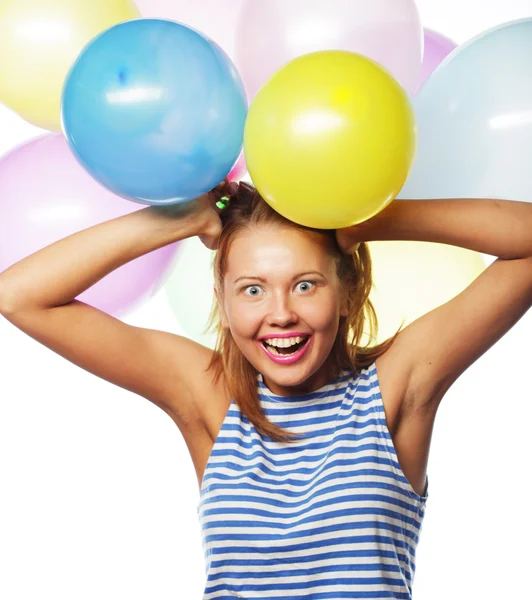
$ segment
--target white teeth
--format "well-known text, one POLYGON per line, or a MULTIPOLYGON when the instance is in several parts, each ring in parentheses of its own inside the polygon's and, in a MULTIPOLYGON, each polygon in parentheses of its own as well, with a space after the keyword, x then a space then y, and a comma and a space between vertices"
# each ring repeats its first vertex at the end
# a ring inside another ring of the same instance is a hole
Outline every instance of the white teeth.
POLYGON ((297 337, 283 338, 273 338, 264 340, 266 344, 282 348, 286 348, 301 342, 306 338, 298 336, 297 337))

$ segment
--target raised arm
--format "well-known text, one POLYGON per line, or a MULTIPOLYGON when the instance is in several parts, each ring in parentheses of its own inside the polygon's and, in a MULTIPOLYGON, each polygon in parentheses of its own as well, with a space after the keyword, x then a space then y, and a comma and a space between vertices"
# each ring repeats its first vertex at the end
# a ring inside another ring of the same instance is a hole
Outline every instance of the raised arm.
POLYGON ((196 235, 212 240, 220 227, 219 220, 208 194, 187 203, 165 207, 151 206, 77 232, 46 247, 21 260, 0 274, 0 306, 18 311, 29 308, 50 308, 68 303, 117 268, 145 254, 174 242, 196 235))
POLYGON ((394 344, 396 348, 395 364, 411 373, 410 390, 404 392, 418 405, 431 405, 435 411, 445 393, 461 374, 516 324, 532 305, 532 203, 504 200, 467 198, 463 199, 395 200, 375 217, 354 227, 338 230, 337 237, 340 245, 347 253, 357 242, 377 240, 399 240, 422 241, 449 244, 499 257, 463 291, 451 300, 420 317, 402 331, 394 344))
POLYGON ((192 404, 194 381, 204 380, 203 371, 211 354, 210 350, 186 338, 165 332, 130 326, 100 310, 74 299, 112 271, 142 255, 174 242, 197 235, 210 247, 214 247, 221 225, 216 209, 212 205, 210 195, 206 195, 186 204, 169 207, 149 207, 78 232, 30 255, 0 274, 0 313, 22 331, 75 364, 96 375, 149 399, 175 418, 188 418, 195 408, 192 404))

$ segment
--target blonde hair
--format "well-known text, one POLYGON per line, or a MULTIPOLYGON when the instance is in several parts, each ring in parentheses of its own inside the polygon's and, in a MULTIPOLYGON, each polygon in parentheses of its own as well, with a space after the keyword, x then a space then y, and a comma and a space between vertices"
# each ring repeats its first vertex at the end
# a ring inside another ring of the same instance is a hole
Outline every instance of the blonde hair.
MULTIPOLYGON (((306 232, 314 239, 318 238, 327 242, 335 259, 338 277, 348 291, 348 316, 340 318, 339 329, 328 359, 333 373, 336 378, 341 370, 348 369, 358 374, 362 368, 367 367, 390 347, 399 333, 401 328, 392 337, 381 343, 373 346, 360 346, 366 322, 369 326, 369 337, 374 340, 378 327, 378 318, 369 296, 372 286, 372 265, 368 245, 362 242, 352 255, 343 254, 337 243, 334 230, 314 229, 297 224, 285 218, 269 206, 254 187, 244 182, 239 183, 235 193, 230 192, 237 187, 224 180, 212 193, 215 201, 224 196, 230 196, 230 200, 220 214, 222 228, 213 262, 214 282, 221 302, 223 298, 223 283, 231 242, 240 231, 262 225, 274 225, 293 228, 306 232)), ((206 330, 217 334, 216 346, 207 370, 214 369, 214 382, 224 375, 226 388, 242 412, 261 434, 279 442, 292 443, 298 440, 299 436, 272 423, 265 415, 259 400, 257 385, 258 372, 242 353, 234 341, 229 329, 222 326, 218 300, 215 296, 206 330)))

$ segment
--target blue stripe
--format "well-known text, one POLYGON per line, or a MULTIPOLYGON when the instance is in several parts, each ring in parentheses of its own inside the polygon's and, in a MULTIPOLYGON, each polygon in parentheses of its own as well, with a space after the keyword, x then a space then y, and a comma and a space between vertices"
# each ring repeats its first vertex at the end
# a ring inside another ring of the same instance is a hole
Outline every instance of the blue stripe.
POLYGON ((266 415, 273 422, 304 437, 294 444, 281 444, 259 434, 232 401, 206 466, 198 507, 207 574, 204 600, 246 598, 306 600, 350 598, 411 599, 415 567, 415 556, 428 495, 421 497, 414 491, 401 469, 386 422, 375 363, 358 374, 344 371, 337 380, 310 394, 288 397, 274 396, 258 376, 259 399, 266 415))

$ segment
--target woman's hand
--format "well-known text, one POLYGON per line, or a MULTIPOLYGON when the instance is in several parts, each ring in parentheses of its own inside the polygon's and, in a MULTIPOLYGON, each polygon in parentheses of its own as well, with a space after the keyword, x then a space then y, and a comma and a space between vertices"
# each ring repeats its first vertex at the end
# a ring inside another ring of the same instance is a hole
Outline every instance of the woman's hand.
POLYGON ((153 205, 146 208, 159 219, 172 222, 178 219, 187 225, 190 231, 188 237, 198 236, 207 248, 214 250, 217 246, 218 238, 222 228, 219 212, 215 204, 216 200, 212 191, 188 201, 175 204, 165 205, 153 205))
POLYGON ((222 223, 220 217, 220 209, 215 205, 222 195, 227 194, 232 195, 237 194, 239 187, 238 182, 229 182, 226 178, 217 186, 214 189, 193 201, 194 209, 197 215, 199 230, 198 236, 204 245, 209 249, 216 250, 218 246, 218 242, 222 229, 222 223))
POLYGON ((339 246, 343 253, 347 254, 351 254, 355 253, 362 242, 397 239, 389 236, 390 223, 394 223, 397 219, 396 215, 398 206, 395 200, 382 210, 372 217, 366 220, 354 225, 336 230, 336 238, 339 246))
POLYGON ((212 191, 193 200, 195 207, 195 215, 198 225, 198 236, 202 243, 210 250, 216 250, 218 246, 218 242, 222 229, 222 224, 219 214, 220 210, 216 206, 217 199, 212 191))
MULTIPOLYGON (((229 182, 225 178, 221 183, 210 191, 202 195, 184 203, 164 207, 167 212, 184 217, 193 223, 195 233, 206 247, 211 250, 217 250, 219 238, 222 230, 222 223, 220 217, 220 209, 215 205, 223 194, 235 195, 238 191, 240 185, 236 182, 229 182)), ((162 206, 157 209, 163 210, 162 206)))
POLYGON ((360 245, 360 241, 357 241, 356 230, 355 226, 339 229, 336 230, 336 239, 339 246, 343 253, 349 255, 355 253, 360 245))

